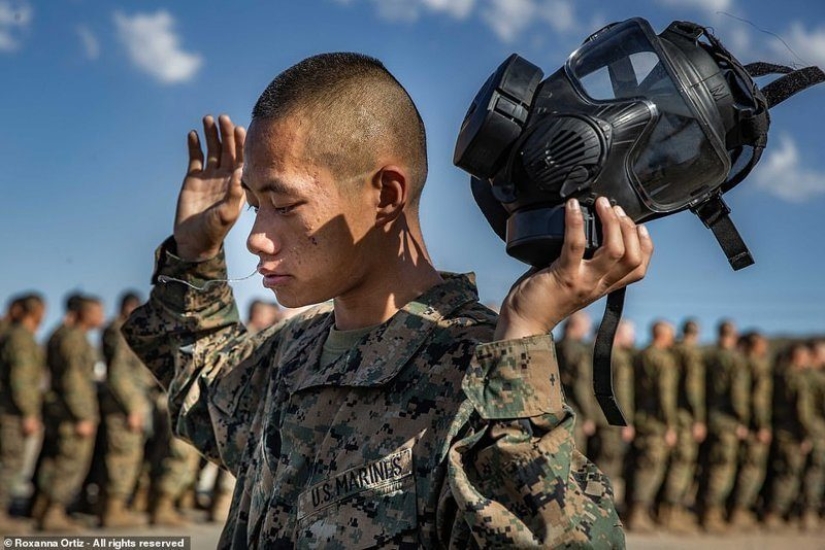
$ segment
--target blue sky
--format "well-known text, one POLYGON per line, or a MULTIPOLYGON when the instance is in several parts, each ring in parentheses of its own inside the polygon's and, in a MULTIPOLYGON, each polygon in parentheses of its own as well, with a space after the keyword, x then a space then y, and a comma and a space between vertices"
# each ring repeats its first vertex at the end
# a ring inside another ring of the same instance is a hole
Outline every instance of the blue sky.
MULTIPOLYGON (((307 0, 298 2, 0 0, 0 104, 3 108, 0 236, 0 300, 29 288, 43 292, 51 304, 44 334, 58 321, 65 293, 76 288, 103 297, 111 314, 121 289, 134 288, 148 294, 154 248, 171 232, 176 196, 186 164, 185 134, 207 113, 225 112, 244 125, 259 94, 275 74, 310 54, 336 50, 358 51, 379 57, 407 88, 422 112, 429 134, 431 172, 422 207, 425 238, 438 266, 448 271, 476 271, 483 301, 499 302, 525 267, 508 257, 470 198, 467 176, 451 164, 454 142, 465 111, 483 80, 514 51, 551 73, 589 33, 606 23, 634 16, 646 17, 658 32, 676 18, 709 25, 740 60, 825 65, 825 3, 802 0, 632 0, 608 3, 582 0, 307 0)), ((731 317, 743 328, 757 327, 771 334, 825 333, 825 161, 821 138, 825 117, 825 84, 801 94, 774 110, 769 147, 752 176, 726 196, 734 219, 758 263, 735 274, 709 232, 692 214, 684 213, 648 224, 657 248, 648 277, 629 291, 626 313, 644 331, 658 317, 678 323, 687 316, 699 317, 707 341, 718 318, 731 317)), ((253 215, 249 212, 232 232, 227 243, 231 277, 253 272, 256 262, 243 245, 253 215)), ((254 297, 270 297, 257 276, 234 285, 241 308, 254 297)), ((601 304, 589 310, 598 318, 601 304)))

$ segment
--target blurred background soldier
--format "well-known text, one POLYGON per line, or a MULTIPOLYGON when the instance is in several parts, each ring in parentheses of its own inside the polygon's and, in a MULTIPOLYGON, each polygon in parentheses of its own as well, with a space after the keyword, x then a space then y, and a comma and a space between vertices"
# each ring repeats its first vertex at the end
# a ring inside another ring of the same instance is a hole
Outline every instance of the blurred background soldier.
POLYGON ((782 527, 798 496, 799 488, 807 456, 811 449, 813 414, 809 378, 805 371, 810 368, 811 360, 810 351, 807 346, 801 343, 791 344, 786 356, 778 362, 776 374, 774 378, 773 411, 774 450, 771 467, 772 478, 770 496, 767 502, 764 523, 766 528, 775 529, 782 527))
POLYGON ((0 533, 21 533, 29 529, 27 523, 8 516, 14 489, 23 471, 27 438, 37 433, 41 428, 41 410, 42 406, 41 385, 45 369, 45 355, 34 338, 45 314, 45 303, 42 297, 36 294, 28 294, 13 299, 14 313, 9 320, 9 325, 0 336, 0 533))
POLYGON ((706 531, 713 533, 721 533, 727 530, 724 507, 735 481, 740 442, 748 437, 750 418, 750 379, 744 358, 738 350, 738 332, 733 322, 726 320, 719 323, 717 345, 706 354, 706 395, 708 410, 708 444, 700 487, 703 511, 702 523, 706 531))
POLYGON ((284 316, 279 305, 274 302, 270 302, 257 299, 250 303, 248 311, 248 320, 246 326, 251 334, 255 334, 278 323, 284 316))
POLYGON ((72 324, 64 323, 50 337, 47 347, 47 360, 50 376, 50 388, 44 402, 44 422, 46 426, 41 463, 37 479, 37 488, 43 503, 35 506, 35 519, 40 530, 76 531, 81 527, 67 516, 66 509, 75 496, 88 470, 95 440, 96 427, 99 419, 97 394, 94 379, 94 370, 97 354, 87 338, 87 333, 101 326, 104 319, 103 305, 98 298, 83 296, 70 301, 67 319, 72 324))
POLYGON ((121 297, 119 315, 107 326, 102 335, 102 353, 107 366, 106 377, 100 397, 101 414, 105 431, 105 464, 107 473, 104 492, 105 503, 101 518, 102 525, 109 527, 125 527, 141 525, 145 521, 127 510, 128 501, 135 488, 143 457, 146 425, 150 411, 149 394, 157 384, 150 372, 131 350, 120 332, 120 328, 129 315, 142 301, 135 292, 127 292, 121 297))
POLYGON ((628 425, 621 428, 609 425, 601 412, 595 439, 596 440, 594 461, 602 472, 608 476, 613 484, 615 501, 620 507, 624 500, 625 491, 624 470, 624 461, 628 446, 635 434, 634 423, 634 390, 633 386, 635 345, 635 328, 632 322, 623 319, 617 326, 611 360, 614 392, 628 425))
POLYGON ((6 312, 0 319, 0 339, 10 329, 15 320, 20 318, 21 312, 20 296, 18 296, 10 299, 7 305, 6 312))
POLYGON ((676 444, 677 404, 677 368, 671 349, 674 343, 675 331, 672 325, 663 321, 657 321, 652 325, 651 332, 652 342, 638 356, 634 370, 635 404, 634 472, 630 497, 630 513, 628 521, 628 529, 638 532, 650 532, 656 530, 651 515, 651 507, 663 480, 670 450, 676 444))
POLYGON ((732 527, 747 529, 756 525, 757 519, 754 510, 758 496, 765 479, 772 436, 771 424, 772 420, 773 372, 767 339, 759 332, 749 332, 740 339, 740 348, 745 357, 751 383, 751 421, 749 435, 742 445, 741 461, 733 496, 733 508, 730 522, 732 527))
POLYGON ((819 514, 822 506, 823 488, 825 481, 825 340, 816 340, 809 343, 811 368, 807 371, 811 395, 812 417, 811 451, 808 460, 804 477, 802 528, 807 531, 816 530, 820 525, 819 514))
POLYGON ((568 318, 562 327, 562 338, 556 343, 556 351, 563 390, 567 404, 572 408, 576 415, 574 438, 577 448, 587 456, 587 441, 595 432, 597 413, 601 414, 596 403, 592 383, 592 346, 585 341, 591 332, 592 323, 588 314, 579 310, 568 318))
POLYGON ((662 522, 670 531, 685 533, 698 531, 698 525, 695 518, 689 511, 689 495, 696 471, 700 445, 706 438, 705 367, 701 351, 698 346, 699 326, 697 322, 688 319, 681 327, 682 335, 681 341, 672 348, 678 371, 677 390, 677 438, 666 477, 661 514, 662 522))

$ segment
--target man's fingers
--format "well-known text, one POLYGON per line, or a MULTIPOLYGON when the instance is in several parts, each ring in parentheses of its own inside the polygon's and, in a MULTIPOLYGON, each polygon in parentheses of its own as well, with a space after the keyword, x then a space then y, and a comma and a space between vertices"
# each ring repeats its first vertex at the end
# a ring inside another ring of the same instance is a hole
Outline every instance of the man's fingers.
POLYGON ((211 115, 206 115, 203 120, 204 134, 207 146, 206 159, 206 169, 214 169, 220 167, 221 151, 221 145, 218 131, 218 127, 214 119, 211 115))
POLYGON ((582 261, 586 247, 586 238, 584 228, 584 222, 579 202, 575 199, 569 199, 565 206, 565 234, 561 254, 559 260, 559 266, 563 271, 576 270, 582 261))
POLYGON ((602 242, 601 246, 594 255, 592 262, 594 268, 607 274, 625 255, 625 248, 622 230, 622 226, 616 209, 610 206, 608 199, 604 197, 599 197, 596 202, 596 211, 602 225, 602 242))
POLYGON ((240 126, 235 126, 234 130, 235 152, 235 163, 234 168, 236 169, 243 166, 244 158, 244 147, 246 136, 246 131, 244 127, 240 126))
POLYGON ((189 158, 188 173, 191 173, 199 171, 203 169, 203 153, 197 131, 193 130, 188 133, 187 139, 188 153, 189 158))
POLYGON ((218 122, 220 133, 221 152, 220 165, 226 169, 234 169, 235 165, 236 145, 234 137, 234 125, 228 115, 219 115, 218 122))
POLYGON ((654 250, 654 246, 652 240, 646 227, 641 225, 635 227, 639 245, 639 252, 640 256, 638 265, 623 277, 611 284, 608 293, 633 283, 639 281, 646 275, 652 256, 654 250))

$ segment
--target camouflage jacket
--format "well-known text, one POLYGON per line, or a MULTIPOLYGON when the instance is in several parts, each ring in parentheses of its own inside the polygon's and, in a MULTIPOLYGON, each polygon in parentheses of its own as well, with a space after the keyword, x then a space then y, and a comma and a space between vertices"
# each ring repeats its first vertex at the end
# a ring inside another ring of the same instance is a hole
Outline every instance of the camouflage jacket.
POLYGON ((806 371, 795 370, 785 364, 781 364, 774 374, 772 423, 778 437, 789 437, 795 440, 800 441, 810 438, 815 429, 812 393, 809 376, 806 371))
POLYGON ((29 417, 40 418, 42 404, 41 385, 45 372, 45 357, 33 334, 22 326, 18 325, 10 327, 4 337, 0 338, 0 413, 29 417))
POLYGON ((674 357, 670 350, 657 348, 651 345, 637 355, 636 366, 634 373, 636 430, 657 432, 667 429, 675 429, 677 422, 677 394, 678 372, 674 357))
MULTIPOLYGON (((360 344, 323 369, 318 366, 323 342, 333 323, 332 306, 324 304, 251 337, 240 322, 230 287, 220 282, 198 292, 177 282, 155 285, 148 303, 134 312, 123 328, 128 342, 168 390, 175 431, 238 477, 231 508, 220 548, 402 548, 624 547, 624 535, 613 504, 610 482, 573 447, 571 411, 563 405, 551 336, 479 345, 492 339, 495 316, 478 303, 475 288, 466 276, 445 276, 446 280, 407 305, 388 321, 363 337, 360 344)), ((223 254, 202 263, 187 263, 161 249, 159 273, 201 284, 206 280, 227 277, 223 254)))
MULTIPOLYGON (((614 391, 617 401, 629 425, 635 424, 635 399, 634 376, 634 364, 635 350, 616 346, 613 350, 612 357, 612 367, 614 391)), ((608 424, 605 418, 603 426, 608 424)))
POLYGON ((84 332, 79 329, 61 325, 51 336, 47 344, 47 362, 50 375, 50 389, 45 398, 44 413, 50 420, 75 422, 80 421, 97 421, 99 417, 97 391, 94 379, 94 367, 97 357, 94 349, 88 341, 84 332))
POLYGON ((580 421, 591 420, 595 421, 604 416, 595 398, 592 382, 592 346, 588 346, 585 342, 564 338, 557 343, 558 363, 565 400, 580 417, 580 421))
POLYGON ((705 366, 701 351, 696 345, 680 342, 674 346, 673 352, 678 370, 678 395, 677 400, 680 416, 686 420, 688 425, 694 422, 704 423, 706 419, 705 386, 705 366))
POLYGON ((107 366, 107 373, 100 399, 102 414, 126 414, 139 413, 145 415, 149 413, 151 407, 150 396, 157 384, 150 372, 129 347, 120 331, 122 320, 118 319, 108 325, 103 331, 101 340, 103 356, 107 366))
POLYGON ((711 430, 718 432, 734 429, 738 425, 749 426, 751 409, 751 378, 744 356, 737 351, 724 349, 717 346, 708 351, 705 357, 706 373, 706 396, 708 411, 708 423, 711 430))

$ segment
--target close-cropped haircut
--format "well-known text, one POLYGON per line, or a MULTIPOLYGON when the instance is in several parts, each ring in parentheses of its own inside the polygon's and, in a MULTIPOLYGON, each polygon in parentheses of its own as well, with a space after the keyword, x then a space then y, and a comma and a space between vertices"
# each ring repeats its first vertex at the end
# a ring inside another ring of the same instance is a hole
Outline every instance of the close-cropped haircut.
POLYGON ((410 206, 417 207, 427 174, 426 134, 423 121, 409 94, 379 60, 355 53, 325 53, 308 58, 285 70, 270 83, 259 98, 252 112, 252 121, 281 119, 295 115, 309 122, 308 152, 341 179, 360 175, 372 168, 376 153, 387 151, 398 156, 410 172, 410 206))
POLYGON ((30 292, 14 296, 10 301, 9 310, 17 310, 18 315, 29 315, 42 308, 45 306, 45 300, 42 295, 36 292, 30 292))

